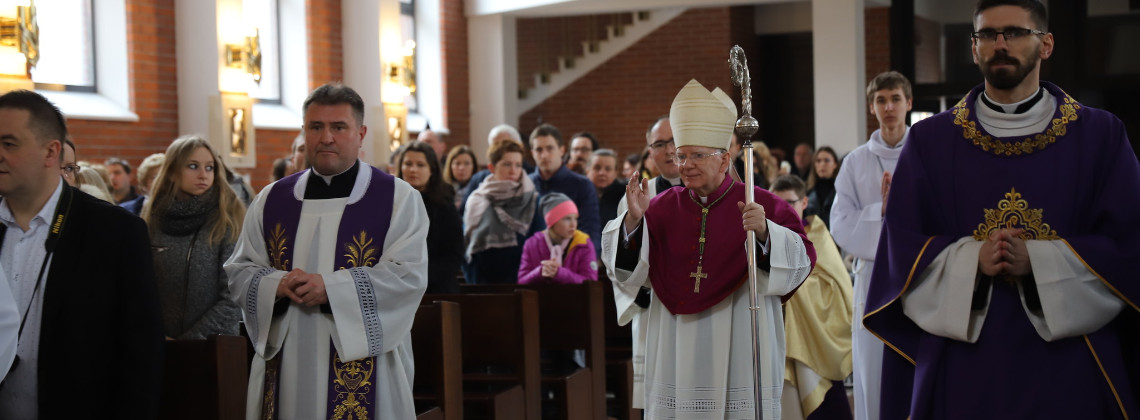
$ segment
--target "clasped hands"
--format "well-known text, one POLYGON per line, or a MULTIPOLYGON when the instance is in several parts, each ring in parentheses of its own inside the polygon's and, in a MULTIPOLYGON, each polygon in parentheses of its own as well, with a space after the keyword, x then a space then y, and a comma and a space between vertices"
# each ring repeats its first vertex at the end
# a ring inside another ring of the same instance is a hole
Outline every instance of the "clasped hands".
POLYGON ((322 304, 328 303, 324 281, 322 276, 318 274, 310 274, 298 268, 295 268, 283 276, 277 288, 276 297, 281 298, 286 297, 298 304, 310 307, 322 304))
MULTIPOLYGON (((626 200, 628 209, 624 220, 626 231, 630 232, 642 218, 651 201, 648 191, 648 179, 640 179, 640 174, 635 173, 630 179, 626 191, 626 200)), ((768 235, 765 210, 758 202, 746 203, 738 201, 737 205, 742 213, 742 220, 744 231, 753 230, 756 234, 756 239, 763 243, 767 241, 768 235)))
POLYGON ((541 261, 541 276, 545 278, 554 278, 562 264, 559 261, 552 259, 541 261))
POLYGON ((1020 228, 995 229, 983 243, 978 256, 980 272, 991 277, 1001 274, 1016 276, 1023 276, 1031 273, 1030 259, 1025 240, 1018 237, 1024 230, 1020 228))

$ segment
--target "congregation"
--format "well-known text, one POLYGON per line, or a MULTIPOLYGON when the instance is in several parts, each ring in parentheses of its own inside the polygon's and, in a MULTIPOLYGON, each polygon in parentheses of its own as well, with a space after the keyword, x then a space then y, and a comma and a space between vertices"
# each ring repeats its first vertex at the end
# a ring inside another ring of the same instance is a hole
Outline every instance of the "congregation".
POLYGON ((1140 167, 1119 118, 1080 103, 1040 76, 1040 65, 1056 48, 1038 0, 982 0, 975 11, 970 51, 985 80, 946 112, 908 125, 914 95, 911 81, 894 70, 873 76, 865 88, 868 110, 879 126, 862 145, 843 155, 827 144, 797 144, 790 152, 735 132, 738 108, 723 90, 691 79, 644 129, 644 146, 624 157, 615 142, 584 130, 566 137, 556 124, 542 123, 525 135, 506 122, 487 132, 485 157, 427 127, 397 149, 388 163, 361 160, 371 107, 352 87, 335 82, 319 86, 303 101, 303 129, 274 165, 272 183, 258 191, 226 164, 215 144, 200 135, 184 135, 140 162, 83 160, 83 138, 73 138, 58 107, 36 92, 17 90, 0 96, 0 358, 0 419, 62 418, 78 405, 93 418, 158 418, 163 409, 165 344, 239 336, 249 347, 242 411, 246 419, 427 418, 421 381, 435 380, 437 350, 416 340, 427 306, 459 301, 464 345, 479 333, 500 339, 462 348, 471 354, 527 346, 534 376, 504 367, 511 360, 463 365, 461 400, 469 418, 797 419, 1128 418, 1140 415, 1137 288, 1126 280, 1128 262, 1140 256, 1139 227, 1129 211, 1140 206, 1140 167), (596 329, 592 344, 554 344, 562 318, 550 309, 573 304, 580 288, 590 302, 572 324, 596 329), (505 322, 471 331, 466 323, 502 310, 527 327, 516 344, 505 322), (60 405, 51 381, 84 390, 60 405), (88 350, 83 368, 65 360, 79 341, 88 350), (512 295, 505 303, 475 302, 481 294, 512 295), (468 401, 490 393, 486 406, 468 401))

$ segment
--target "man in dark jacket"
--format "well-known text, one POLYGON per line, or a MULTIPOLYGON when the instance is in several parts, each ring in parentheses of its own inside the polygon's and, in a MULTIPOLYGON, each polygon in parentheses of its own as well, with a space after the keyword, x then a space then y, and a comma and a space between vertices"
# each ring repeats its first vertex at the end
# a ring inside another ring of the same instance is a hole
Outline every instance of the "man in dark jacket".
MULTIPOLYGON (((593 184, 585 177, 569 170, 563 162, 562 158, 566 151, 560 131, 551 124, 542 124, 533 130, 530 137, 531 152, 536 162, 537 169, 529 175, 539 195, 539 201, 546 193, 557 192, 567 195, 579 209, 579 222, 578 229, 588 234, 595 245, 596 255, 600 250, 600 241, 601 225, 597 195, 593 184)), ((543 214, 537 214, 539 219, 543 214)))
POLYGON ((92 197, 64 183, 60 175, 62 139, 67 137, 65 122, 59 110, 42 96, 22 89, 0 96, 0 232, 0 262, 9 276, 1 279, 10 283, 22 321, 17 359, 0 388, 0 418, 62 418, 69 417, 154 419, 157 415, 162 375, 163 335, 146 225, 143 221, 121 208, 92 197))

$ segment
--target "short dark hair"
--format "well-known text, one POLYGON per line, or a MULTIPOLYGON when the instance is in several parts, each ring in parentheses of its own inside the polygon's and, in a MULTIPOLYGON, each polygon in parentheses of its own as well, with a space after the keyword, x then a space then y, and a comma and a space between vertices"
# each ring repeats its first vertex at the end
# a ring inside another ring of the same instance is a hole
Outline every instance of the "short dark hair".
POLYGON ((111 157, 105 161, 104 166, 109 167, 113 165, 117 165, 121 166, 126 174, 129 175, 131 174, 132 168, 130 164, 126 160, 116 157, 111 157))
POLYGON ((801 199, 806 198, 806 185, 798 176, 792 175, 781 175, 774 181, 769 190, 774 193, 791 190, 801 199))
POLYGON ((581 132, 577 133, 570 137, 571 141, 579 137, 587 138, 590 142, 591 146, 591 151, 599 150, 599 143, 596 137, 592 133, 585 131, 581 132))
POLYGON ((1038 30, 1048 32, 1048 15, 1046 7, 1038 0, 979 0, 976 6, 973 16, 975 20, 985 10, 993 7, 1002 6, 1014 6, 1022 8, 1030 12, 1031 17, 1038 30))
POLYGON ((327 105, 334 105, 347 104, 352 107, 353 115, 356 120, 358 127, 363 125, 364 111, 364 104, 363 100, 357 92, 351 88, 339 83, 329 83, 321 86, 314 90, 306 99, 303 103, 303 113, 307 113, 308 108, 312 104, 327 105))
POLYGON ((554 126, 548 123, 543 123, 534 129, 531 133, 529 139, 530 142, 539 137, 546 136, 552 136, 556 141, 558 146, 563 146, 562 136, 560 130, 554 126))
POLYGON ((881 90, 891 90, 901 88, 906 99, 912 99, 913 97, 911 84, 905 76, 898 72, 893 70, 878 74, 868 84, 866 90, 867 99, 868 103, 873 102, 875 93, 881 90))
POLYGON ((26 90, 16 90, 0 96, 0 109, 5 108, 23 110, 29 112, 29 128, 37 135, 37 141, 42 144, 51 140, 61 140, 61 146, 68 137, 68 133, 64 117, 57 107, 40 94, 26 90))

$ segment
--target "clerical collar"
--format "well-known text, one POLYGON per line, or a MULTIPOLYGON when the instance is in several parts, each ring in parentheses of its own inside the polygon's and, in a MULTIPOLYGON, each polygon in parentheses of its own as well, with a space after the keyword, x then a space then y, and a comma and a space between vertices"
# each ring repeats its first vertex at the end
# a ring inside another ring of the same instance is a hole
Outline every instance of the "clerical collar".
POLYGON ((339 174, 328 176, 317 173, 315 169, 311 169, 305 192, 304 199, 320 199, 343 198, 348 197, 351 193, 356 181, 359 170, 360 162, 358 159, 350 168, 339 174))
POLYGON ((980 97, 982 102, 985 106, 998 112, 1010 114, 1021 114, 1026 112, 1039 102, 1044 97, 1045 89, 1039 86, 1037 93, 1029 98, 1012 104, 998 104, 992 101, 984 91, 980 97))
POLYGON ((675 178, 668 178, 663 176, 661 177, 670 183, 670 185, 674 186, 681 185, 681 177, 679 176, 675 178))

